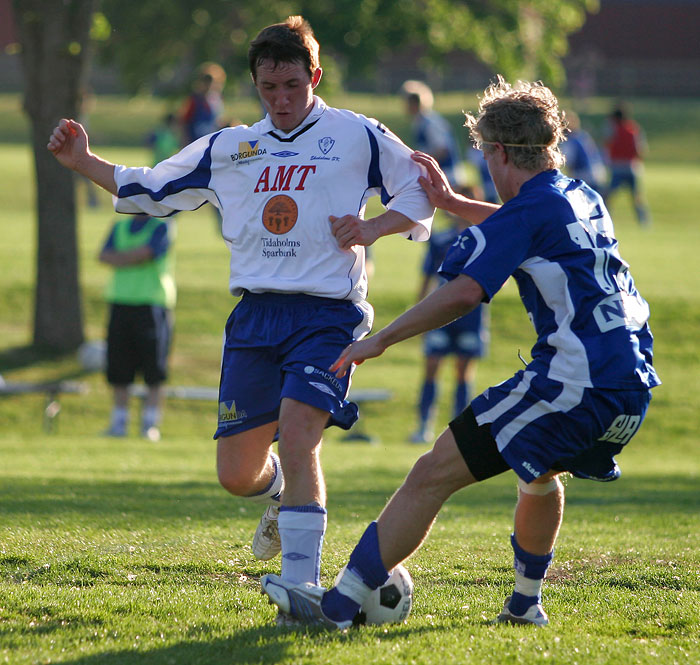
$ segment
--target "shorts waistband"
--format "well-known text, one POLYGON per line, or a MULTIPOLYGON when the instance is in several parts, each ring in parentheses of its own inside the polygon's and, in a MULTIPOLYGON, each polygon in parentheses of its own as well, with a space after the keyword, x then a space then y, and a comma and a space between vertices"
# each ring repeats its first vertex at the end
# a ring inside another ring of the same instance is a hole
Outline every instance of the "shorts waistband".
POLYGON ((318 296, 302 293, 279 293, 273 292, 253 293, 249 291, 244 291, 242 299, 250 303, 259 304, 281 305, 285 304, 290 305, 296 304, 337 305, 343 303, 351 304, 352 301, 318 296))

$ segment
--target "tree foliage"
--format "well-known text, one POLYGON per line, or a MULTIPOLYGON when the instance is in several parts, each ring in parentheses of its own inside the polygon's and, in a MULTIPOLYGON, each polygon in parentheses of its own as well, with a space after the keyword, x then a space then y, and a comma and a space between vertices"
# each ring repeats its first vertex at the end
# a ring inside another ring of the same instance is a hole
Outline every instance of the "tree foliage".
POLYGON ((555 86, 563 82, 561 59, 566 53, 568 35, 584 23, 586 12, 598 9, 598 0, 396 0, 335 0, 331 2, 271 0, 262 3, 252 0, 199 0, 195 3, 173 3, 168 0, 102 0, 103 14, 110 28, 100 52, 107 60, 118 64, 130 91, 157 86, 166 87, 184 71, 203 61, 214 60, 223 64, 231 71, 247 75, 246 53, 250 39, 264 26, 284 19, 288 14, 300 13, 310 21, 322 47, 322 60, 330 57, 340 65, 343 75, 362 75, 372 80, 375 69, 385 56, 402 48, 416 47, 433 66, 439 66, 447 53, 455 51, 471 52, 494 70, 512 79, 517 77, 540 78, 555 86))

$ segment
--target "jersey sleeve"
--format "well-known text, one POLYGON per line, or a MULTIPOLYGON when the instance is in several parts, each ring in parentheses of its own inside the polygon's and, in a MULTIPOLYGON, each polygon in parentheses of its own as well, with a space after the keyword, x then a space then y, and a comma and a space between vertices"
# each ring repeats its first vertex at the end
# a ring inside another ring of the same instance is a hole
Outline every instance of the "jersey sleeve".
POLYGON ((114 175, 118 190, 115 200, 115 208, 118 213, 145 213, 155 217, 165 217, 180 211, 197 209, 208 202, 218 206, 218 202, 213 191, 209 189, 212 172, 212 148, 220 132, 200 138, 172 157, 151 168, 132 168, 124 166, 115 166, 114 175))
POLYGON ((368 179, 370 188, 378 190, 385 208, 402 213, 416 224, 411 230, 400 234, 412 240, 423 241, 428 239, 432 225, 434 210, 418 181, 419 175, 427 175, 419 165, 410 158, 412 151, 394 134, 378 122, 370 120, 365 126, 370 144, 370 165, 368 179))
POLYGON ((528 226, 521 220, 518 211, 506 211, 502 208, 480 225, 467 228, 459 235, 449 250, 438 273, 447 280, 451 280, 462 274, 472 277, 485 290, 487 303, 499 291, 507 280, 526 259, 532 242, 528 226))

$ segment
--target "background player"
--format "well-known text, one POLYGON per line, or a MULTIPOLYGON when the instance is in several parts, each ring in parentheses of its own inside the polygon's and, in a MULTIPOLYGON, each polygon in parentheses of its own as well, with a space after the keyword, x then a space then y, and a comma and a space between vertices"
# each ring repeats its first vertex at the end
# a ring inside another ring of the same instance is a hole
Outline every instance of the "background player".
POLYGON ((434 209, 417 180, 421 172, 407 147, 376 121, 328 106, 313 93, 321 78, 317 43, 307 22, 297 16, 264 29, 252 42, 248 54, 252 77, 268 116, 252 126, 226 128, 198 140, 153 169, 118 167, 92 154, 82 127, 74 121, 61 120, 47 146, 61 163, 87 176, 117 196, 116 210, 166 216, 177 210, 194 210, 208 201, 219 209, 223 217, 222 234, 231 251, 230 291, 243 297, 227 321, 220 384, 217 466, 220 483, 231 493, 267 507, 252 547, 257 558, 270 559, 282 550, 282 577, 298 582, 318 582, 321 549, 326 526, 326 492, 320 461, 321 432, 330 423, 351 427, 358 410, 345 401, 350 376, 339 379, 327 369, 346 344, 365 335, 371 327, 372 307, 366 302, 367 286, 363 249, 385 234, 400 233, 415 240, 428 239, 434 209), (363 219, 367 199, 380 193, 387 210, 373 219, 363 219), (272 441, 279 433, 279 459, 272 452, 272 441))
POLYGON ((561 150, 566 160, 566 173, 572 178, 584 180, 587 184, 600 193, 604 192, 605 170, 603 159, 593 137, 582 127, 579 115, 572 111, 567 111, 566 116, 568 127, 567 139, 561 144, 561 150))
POLYGON ((457 142, 447 121, 433 109, 434 99, 432 91, 428 85, 420 81, 408 80, 403 83, 401 93, 404 98, 408 115, 412 118, 413 126, 413 144, 417 149, 434 157, 447 177, 452 186, 457 186, 459 179, 460 157, 457 142))
POLYGON ((497 208, 456 195, 431 157, 417 153, 414 158, 429 169, 429 179, 420 179, 433 203, 478 224, 465 230, 446 257, 441 273, 450 281, 378 333, 347 348, 332 367, 341 377, 353 364, 378 356, 393 344, 450 321, 493 296, 512 274, 537 335, 530 364, 511 378, 486 390, 439 436, 432 450, 421 457, 378 518, 363 533, 337 586, 329 592, 315 585, 292 585, 272 574, 262 578, 263 591, 284 611, 303 621, 346 628, 369 593, 387 580, 389 570, 412 554, 426 537, 442 505, 457 490, 511 469, 517 474, 519 493, 511 542, 514 553, 515 586, 497 621, 543 625, 549 622, 541 604, 541 589, 563 516, 564 489, 558 475, 566 471, 586 480, 612 481, 621 474, 614 458, 639 428, 648 407, 651 387, 660 383, 652 365, 652 337, 647 323, 649 311, 618 251, 611 220, 600 196, 583 182, 565 177, 557 169, 563 161, 558 148, 566 126, 553 93, 540 83, 511 86, 499 77, 484 93, 477 118, 466 116, 473 138, 483 149, 504 206, 497 208))
POLYGON ((646 141, 644 133, 638 124, 631 118, 627 109, 624 105, 620 104, 614 108, 609 117, 608 133, 605 142, 605 147, 610 167, 610 180, 605 194, 606 202, 609 202, 611 194, 621 187, 628 188, 632 196, 635 211, 639 224, 645 226, 651 222, 648 208, 642 193, 641 181, 643 169, 642 159, 646 151, 646 141))
MULTIPOLYGON (((453 404, 453 417, 457 416, 467 407, 473 394, 478 359, 486 353, 488 345, 488 308, 480 304, 475 310, 441 328, 429 331, 423 336, 424 374, 418 400, 418 427, 411 437, 411 443, 427 443, 433 441, 434 406, 438 396, 437 380, 439 369, 444 358, 450 355, 455 355, 455 382, 453 404)), ((449 215, 452 226, 448 229, 431 234, 422 266, 423 277, 418 298, 419 302, 444 281, 438 274, 438 270, 450 248, 461 231, 468 227, 469 223, 461 217, 449 215)), ((466 196, 472 193, 468 188, 461 188, 459 193, 466 196)))
POLYGON ((222 93, 226 82, 226 74, 222 67, 215 63, 205 63, 199 66, 197 75, 192 85, 192 90, 186 99, 180 112, 179 119, 181 124, 184 143, 186 145, 206 135, 214 132, 222 126, 221 119, 224 108, 222 93))
POLYGON ((163 392, 162 386, 167 377, 167 363, 171 345, 176 291, 171 255, 172 233, 169 222, 141 214, 118 220, 113 226, 99 255, 100 261, 115 268, 106 290, 106 299, 110 304, 110 310, 107 337, 107 379, 113 390, 113 409, 107 435, 118 437, 127 436, 129 391, 137 372, 142 373, 147 389, 141 421, 141 435, 153 441, 159 441, 163 392))

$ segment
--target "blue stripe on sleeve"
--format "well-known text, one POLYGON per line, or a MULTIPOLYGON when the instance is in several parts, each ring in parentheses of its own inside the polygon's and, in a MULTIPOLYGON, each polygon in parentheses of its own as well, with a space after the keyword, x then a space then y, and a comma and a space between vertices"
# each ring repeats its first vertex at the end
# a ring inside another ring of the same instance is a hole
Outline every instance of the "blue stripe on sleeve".
POLYGON ((379 164, 379 149, 376 137, 372 133, 368 127, 365 128, 368 134, 371 154, 370 163, 368 171, 368 187, 372 189, 376 188, 380 188, 380 196, 382 204, 386 206, 393 197, 389 195, 383 184, 383 179, 379 164))
POLYGON ((151 190, 138 183, 132 183, 120 187, 117 194, 119 198, 126 198, 146 193, 154 201, 159 202, 167 197, 188 189, 207 188, 211 178, 211 151, 214 142, 221 132, 217 132, 211 136, 208 147, 194 170, 184 176, 168 182, 158 191, 151 190))

